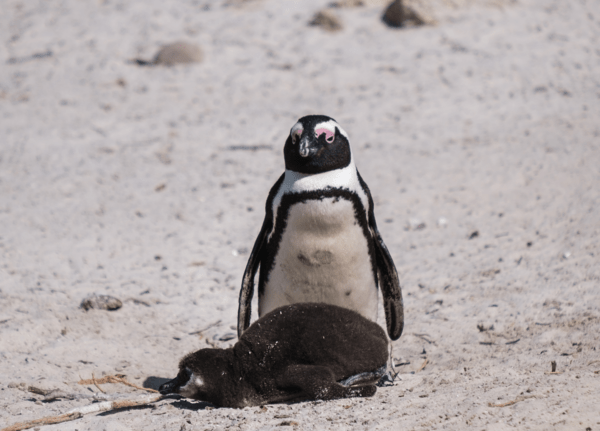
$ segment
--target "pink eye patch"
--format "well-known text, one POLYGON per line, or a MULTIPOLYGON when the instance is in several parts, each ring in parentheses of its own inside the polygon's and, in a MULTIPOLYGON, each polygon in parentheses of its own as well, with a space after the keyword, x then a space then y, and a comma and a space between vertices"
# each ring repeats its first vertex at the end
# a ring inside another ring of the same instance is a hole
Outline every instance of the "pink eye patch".
POLYGON ((323 134, 325 134, 325 138, 327 143, 332 143, 335 137, 334 133, 333 132, 325 128, 315 129, 315 135, 317 139, 323 134))

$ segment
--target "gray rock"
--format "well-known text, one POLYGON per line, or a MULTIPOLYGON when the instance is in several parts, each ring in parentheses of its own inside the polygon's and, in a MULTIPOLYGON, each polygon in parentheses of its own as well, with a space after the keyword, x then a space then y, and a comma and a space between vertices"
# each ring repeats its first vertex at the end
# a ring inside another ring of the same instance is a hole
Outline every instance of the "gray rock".
POLYGON ((313 26, 317 26, 327 31, 333 32, 341 30, 343 27, 341 21, 334 15, 331 12, 323 10, 316 13, 309 25, 313 26))
POLYGON ((197 63, 202 61, 203 57, 202 51, 197 45, 181 41, 163 46, 155 56, 154 63, 158 65, 165 65, 169 66, 179 64, 184 64, 197 63))
POLYGON ((403 5, 402 0, 395 0, 389 4, 383 15, 382 19, 384 23, 391 27, 419 26, 425 24, 425 21, 412 9, 403 5))

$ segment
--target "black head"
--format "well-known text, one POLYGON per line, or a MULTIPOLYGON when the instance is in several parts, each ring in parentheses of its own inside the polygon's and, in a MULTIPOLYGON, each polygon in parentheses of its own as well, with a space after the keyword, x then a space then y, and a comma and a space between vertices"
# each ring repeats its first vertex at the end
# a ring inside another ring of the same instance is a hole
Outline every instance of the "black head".
POLYGON ((189 398, 205 401, 218 405, 228 405, 224 398, 231 394, 232 378, 231 362, 229 356, 230 351, 219 349, 203 349, 185 356, 178 365, 180 370, 176 378, 160 386, 159 390, 161 394, 165 395, 173 393, 189 398))
POLYGON ((285 143, 284 154, 286 169, 305 174, 314 174, 342 168, 348 166, 351 161, 351 154, 349 142, 345 132, 331 117, 320 115, 304 116, 293 126, 285 143))

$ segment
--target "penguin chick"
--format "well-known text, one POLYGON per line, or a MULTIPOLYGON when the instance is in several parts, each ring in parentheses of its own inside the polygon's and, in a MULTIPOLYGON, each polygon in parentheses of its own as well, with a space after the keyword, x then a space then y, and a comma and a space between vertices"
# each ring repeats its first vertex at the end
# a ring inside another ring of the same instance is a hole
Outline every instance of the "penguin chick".
POLYGON ((278 308, 262 317, 249 327, 233 347, 226 349, 203 349, 185 356, 179 363, 179 372, 176 378, 159 387, 162 394, 176 393, 186 397, 209 402, 218 406, 240 408, 298 399, 325 400, 340 398, 373 396, 377 390, 375 384, 384 373, 388 354, 387 336, 380 326, 355 312, 341 307, 320 303, 299 303, 278 308))
POLYGON ((254 292, 254 278, 260 266, 258 294, 258 315, 262 316, 280 306, 304 302, 323 302, 351 309, 373 321, 377 321, 378 299, 378 287, 382 291, 388 334, 392 340, 398 339, 402 333, 404 320, 402 294, 397 272, 392 259, 380 235, 375 221, 373 200, 368 187, 356 169, 347 134, 332 117, 311 115, 299 119, 291 130, 284 147, 285 171, 272 188, 267 199, 265 219, 248 261, 240 290, 238 320, 238 335, 242 334, 250 323, 252 297, 254 292))

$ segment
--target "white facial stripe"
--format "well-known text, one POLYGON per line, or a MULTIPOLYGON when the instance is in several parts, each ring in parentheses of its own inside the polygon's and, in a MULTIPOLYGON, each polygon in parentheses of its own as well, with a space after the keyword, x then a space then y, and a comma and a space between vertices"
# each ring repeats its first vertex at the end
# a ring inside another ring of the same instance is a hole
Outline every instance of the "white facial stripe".
POLYGON ((295 135, 293 134, 299 131, 302 133, 302 131, 304 128, 304 127, 301 122, 297 122, 292 128, 290 132, 290 135, 295 135))
POLYGON ((203 386, 204 382, 201 376, 191 373, 188 382, 183 386, 179 389, 179 394, 186 397, 192 397, 196 393, 197 389, 203 386))
POLYGON ((341 135, 342 135, 348 139, 349 139, 347 134, 346 133, 335 121, 331 120, 328 121, 320 123, 315 126, 315 130, 320 129, 326 129, 330 131, 335 135, 335 131, 336 127, 337 127, 341 135))

